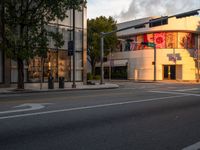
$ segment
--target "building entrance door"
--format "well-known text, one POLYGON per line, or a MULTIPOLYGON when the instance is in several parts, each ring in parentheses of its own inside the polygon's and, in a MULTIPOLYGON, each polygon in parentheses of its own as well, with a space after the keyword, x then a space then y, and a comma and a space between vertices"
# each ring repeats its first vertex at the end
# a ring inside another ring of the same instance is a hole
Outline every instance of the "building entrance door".
POLYGON ((175 80, 176 78, 176 65, 164 65, 163 68, 163 76, 164 80, 175 80))

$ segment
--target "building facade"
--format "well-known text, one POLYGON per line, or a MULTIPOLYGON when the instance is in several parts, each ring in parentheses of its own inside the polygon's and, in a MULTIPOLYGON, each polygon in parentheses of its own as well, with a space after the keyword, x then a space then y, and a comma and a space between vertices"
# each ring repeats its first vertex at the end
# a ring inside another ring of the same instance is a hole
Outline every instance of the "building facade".
MULTIPOLYGON (((117 33, 119 40, 117 47, 117 50, 108 56, 108 61, 104 63, 105 68, 112 68, 112 73, 116 74, 116 72, 126 73, 128 79, 137 80, 154 80, 154 66, 156 63, 156 80, 171 80, 190 81, 194 81, 199 80, 198 50, 200 49, 200 17, 194 16, 190 17, 177 19, 174 17, 162 21, 164 22, 147 24, 143 26, 137 26, 134 28, 117 33), (156 44, 156 62, 154 59, 154 48, 143 45, 141 42, 150 42, 156 44)), ((155 18, 153 17, 152 17, 121 23, 117 25, 119 29, 147 22, 155 18)), ((200 50, 199 53, 200 56, 200 50)))
MULTIPOLYGON (((49 48, 46 57, 43 61, 40 57, 36 56, 32 59, 31 59, 24 63, 24 82, 30 83, 34 83, 42 81, 47 83, 50 72, 54 78, 54 81, 58 81, 60 77, 64 77, 66 81, 72 81, 73 75, 73 56, 70 56, 68 52, 68 42, 73 40, 73 10, 69 10, 67 13, 68 17, 61 21, 57 20, 53 22, 47 26, 48 30, 53 31, 58 31, 63 34, 64 45, 60 48, 55 47, 52 39, 49 39, 50 41, 48 48, 49 48)), ((76 11, 75 14, 75 80, 77 81, 86 82, 87 66, 87 49, 86 51, 87 45, 87 8, 83 7, 81 11, 76 11)), ((6 58, 4 51, 0 48, 0 86, 3 87, 8 86, 13 83, 16 83, 18 79, 17 65, 16 61, 6 58)))

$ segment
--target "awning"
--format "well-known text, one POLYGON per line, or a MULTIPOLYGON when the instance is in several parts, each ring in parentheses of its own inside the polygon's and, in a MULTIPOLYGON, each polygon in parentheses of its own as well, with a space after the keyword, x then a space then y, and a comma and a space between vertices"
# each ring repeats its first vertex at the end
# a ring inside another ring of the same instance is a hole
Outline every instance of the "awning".
MULTIPOLYGON (((126 59, 122 59, 124 60, 113 60, 109 61, 109 60, 103 63, 104 68, 105 67, 109 67, 109 66, 113 67, 122 66, 127 66, 128 60, 126 59)), ((96 66, 96 67, 100 67, 101 65, 99 62, 96 66)))

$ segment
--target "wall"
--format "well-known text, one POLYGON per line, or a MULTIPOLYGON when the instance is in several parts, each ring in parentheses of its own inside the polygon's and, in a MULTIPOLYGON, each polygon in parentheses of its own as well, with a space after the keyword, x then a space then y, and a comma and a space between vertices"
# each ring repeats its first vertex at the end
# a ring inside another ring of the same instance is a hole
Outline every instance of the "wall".
MULTIPOLYGON (((132 28, 131 29, 119 32, 117 34, 118 37, 123 36, 132 35, 140 33, 149 33, 153 32, 168 31, 197 31, 198 25, 199 25, 200 17, 196 16, 190 16, 192 17, 187 17, 178 19, 174 18, 170 18, 167 25, 157 26, 159 27, 152 27, 151 29, 147 23, 145 28, 136 29, 132 28)), ((121 23, 117 25, 118 29, 119 29, 135 25, 149 21, 152 18, 143 18, 145 19, 141 19, 128 22, 121 23)), ((151 17, 154 18, 156 17, 151 17)))
MULTIPOLYGON (((193 57, 193 50, 179 49, 157 49, 157 64, 156 62, 157 68, 156 72, 157 78, 157 80, 163 80, 163 65, 177 65, 176 70, 177 75, 176 73, 177 80, 195 80, 195 71, 196 71, 194 58, 193 57), (175 62, 171 60, 169 60, 169 54, 174 54, 174 53, 179 55, 181 59, 175 62)), ((112 53, 112 59, 128 59, 128 77, 129 79, 144 80, 153 80, 154 78, 154 67, 152 63, 154 60, 154 52, 153 48, 148 50, 144 50, 132 51, 122 52, 112 53)))

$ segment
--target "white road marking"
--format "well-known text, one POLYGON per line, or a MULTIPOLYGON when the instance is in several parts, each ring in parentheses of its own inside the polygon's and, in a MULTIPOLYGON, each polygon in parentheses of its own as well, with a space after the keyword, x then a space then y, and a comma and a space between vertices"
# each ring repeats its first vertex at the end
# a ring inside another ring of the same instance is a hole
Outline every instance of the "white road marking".
POLYGON ((22 112, 34 110, 38 110, 44 108, 45 106, 46 105, 51 103, 26 103, 28 104, 24 104, 17 106, 13 107, 15 108, 19 108, 28 107, 30 108, 19 109, 15 110, 1 111, 0 114, 4 114, 13 113, 22 112))
POLYGON ((184 97, 188 95, 179 95, 177 96, 171 96, 156 98, 147 99, 132 101, 121 102, 115 103, 102 104, 98 105, 87 106, 71 108, 63 109, 59 110, 55 110, 39 112, 23 114, 7 116, 0 117, 0 120, 6 119, 17 118, 31 116, 41 115, 48 114, 64 112, 67 112, 80 110, 84 110, 96 108, 102 108, 112 106, 124 105, 129 104, 145 102, 157 101, 165 99, 177 98, 178 97, 184 97))
POLYGON ((199 90, 199 88, 189 88, 191 89, 187 89, 175 90, 176 91, 180 91, 181 92, 188 91, 199 90))
POLYGON ((184 148, 181 150, 200 150, 200 142, 198 142, 194 144, 184 148))
POLYGON ((177 92, 171 91, 149 91, 152 92, 157 93, 170 94, 174 94, 178 95, 176 94, 180 95, 191 96, 195 96, 199 97, 200 95, 200 94, 184 93, 177 92))

